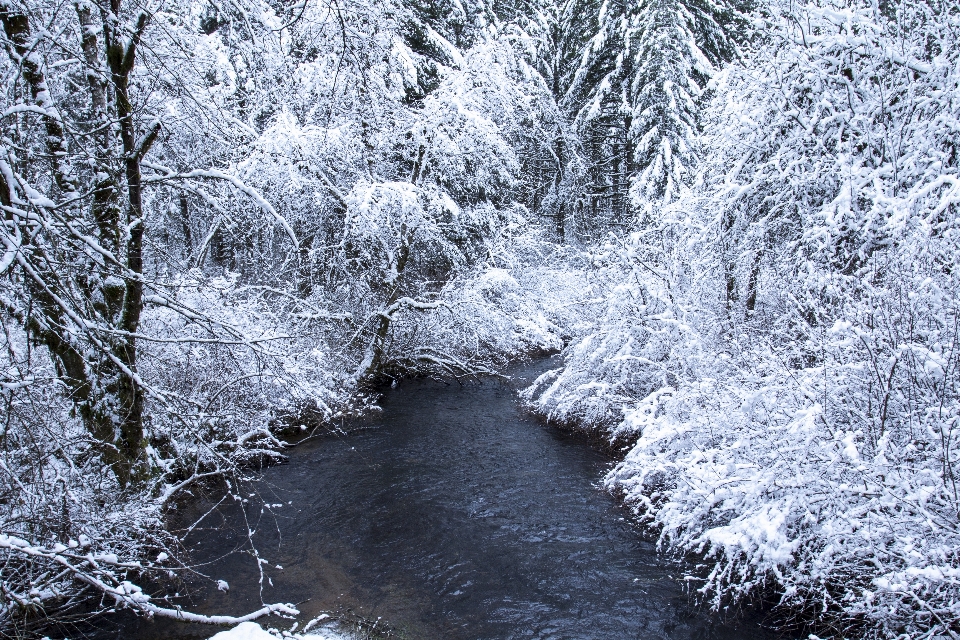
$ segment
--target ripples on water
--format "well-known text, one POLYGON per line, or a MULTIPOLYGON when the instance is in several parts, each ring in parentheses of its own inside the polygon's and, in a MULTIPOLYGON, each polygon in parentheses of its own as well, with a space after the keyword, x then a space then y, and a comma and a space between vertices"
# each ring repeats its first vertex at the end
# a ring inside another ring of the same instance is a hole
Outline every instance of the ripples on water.
MULTIPOLYGON (((262 596, 266 602, 300 601, 305 620, 322 611, 353 611, 372 621, 380 617, 402 637, 429 640, 532 638, 598 639, 655 638, 736 640, 771 637, 751 623, 725 624, 691 609, 670 567, 630 526, 614 499, 596 487, 611 460, 581 440, 524 416, 515 402, 515 389, 545 368, 545 363, 515 369, 513 384, 491 381, 456 384, 425 380, 405 381, 384 394, 382 414, 366 428, 341 437, 323 437, 291 449, 289 463, 266 470, 260 492, 265 502, 282 505, 258 521, 255 538, 260 552, 272 568, 262 596)), ((199 594, 189 608, 205 612, 240 614, 260 606, 258 578, 250 555, 220 556, 243 542, 241 514, 226 511, 211 517, 189 537, 198 559, 214 560, 203 572, 231 583, 229 594, 212 590, 199 594)), ((214 634, 214 629, 156 622, 120 631, 143 638, 202 638, 214 634)))

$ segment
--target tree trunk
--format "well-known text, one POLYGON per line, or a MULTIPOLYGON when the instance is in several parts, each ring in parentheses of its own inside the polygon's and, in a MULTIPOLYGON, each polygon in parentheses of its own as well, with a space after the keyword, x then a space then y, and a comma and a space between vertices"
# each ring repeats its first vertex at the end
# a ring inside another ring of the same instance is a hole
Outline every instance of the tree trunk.
MULTIPOLYGON (((124 156, 124 171, 126 180, 127 200, 125 248, 127 275, 124 279, 123 303, 118 325, 126 334, 115 343, 117 402, 116 418, 118 434, 117 443, 124 461, 126 480, 138 481, 146 472, 144 461, 146 444, 143 427, 144 392, 137 380, 137 344, 134 335, 138 331, 143 307, 143 244, 144 226, 141 177, 141 160, 159 133, 159 125, 155 125, 138 145, 136 134, 133 107, 129 95, 129 78, 136 60, 136 48, 150 17, 145 13, 140 13, 136 27, 125 47, 119 39, 119 33, 107 28, 107 59, 110 67, 115 99, 116 115, 120 125, 120 134, 124 156)), ((120 15, 120 0, 111 0, 113 15, 120 15)))
POLYGON ((758 292, 758 284, 762 254, 758 251, 754 257, 754 261, 748 278, 745 302, 746 311, 751 314, 755 309, 758 292))
POLYGON ((193 243, 189 217, 189 206, 186 194, 182 193, 179 196, 180 220, 184 237, 184 242, 188 260, 193 250, 193 243))
POLYGON ((389 309, 400 299, 402 292, 401 284, 403 272, 408 261, 413 238, 409 236, 405 224, 401 229, 401 244, 397 253, 396 272, 396 278, 393 283, 383 309, 378 317, 373 341, 369 349, 369 360, 360 377, 364 379, 371 379, 381 372, 385 354, 386 341, 392 318, 389 309))
POLYGON ((563 140, 561 131, 556 141, 557 172, 555 178, 554 193, 558 203, 557 210, 555 216, 555 227, 558 243, 562 245, 565 241, 565 205, 561 191, 563 187, 565 165, 563 140))
MULTIPOLYGON (((109 66, 116 122, 120 125, 123 157, 114 156, 107 97, 109 85, 102 80, 98 38, 91 6, 76 5, 90 101, 95 176, 90 218, 77 219, 83 226, 92 221, 100 243, 108 252, 94 260, 79 259, 69 244, 34 234, 30 223, 23 223, 21 235, 29 246, 20 259, 32 311, 28 314, 10 309, 34 338, 46 345, 85 427, 97 441, 104 462, 109 465, 123 488, 142 479, 147 471, 143 425, 144 393, 137 379, 137 346, 135 337, 143 308, 143 211, 140 170, 141 159, 160 133, 157 125, 138 143, 127 86, 139 43, 149 16, 141 13, 127 43, 120 43, 119 0, 112 0, 109 19, 103 26, 103 41, 109 66), (121 217, 119 178, 121 165, 126 184, 126 218, 121 217), (74 264, 81 270, 64 275, 62 264, 74 264), (91 308, 97 313, 92 322, 79 321, 91 308)), ((45 112, 41 117, 49 167, 56 187, 54 198, 70 195, 62 209, 67 217, 79 216, 77 179, 64 159, 68 152, 62 121, 49 93, 42 58, 31 50, 32 37, 28 17, 5 5, 0 12, 12 62, 19 67, 33 102, 45 112)), ((0 195, 8 206, 14 184, 2 184, 0 195)))
POLYGON ((94 132, 95 150, 94 155, 97 175, 94 189, 92 214, 98 228, 101 241, 105 248, 116 253, 120 247, 121 209, 118 201, 119 183, 117 168, 112 161, 111 154, 112 133, 107 108, 107 87, 102 78, 97 29, 93 18, 91 6, 77 3, 76 10, 82 34, 82 47, 87 71, 86 76, 91 99, 91 121, 94 132))

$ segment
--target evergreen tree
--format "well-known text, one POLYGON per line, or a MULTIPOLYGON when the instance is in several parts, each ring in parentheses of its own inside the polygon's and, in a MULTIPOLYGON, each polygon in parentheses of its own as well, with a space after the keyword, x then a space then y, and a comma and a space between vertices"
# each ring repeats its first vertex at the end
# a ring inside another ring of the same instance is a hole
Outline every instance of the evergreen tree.
POLYGON ((641 0, 637 2, 607 2, 599 13, 599 28, 584 50, 580 77, 597 78, 585 92, 585 100, 577 116, 578 126, 585 137, 607 136, 605 144, 594 144, 593 165, 604 167, 613 217, 631 215, 625 192, 629 189, 633 204, 648 212, 657 204, 674 199, 697 161, 698 99, 718 66, 736 55, 735 37, 740 27, 738 7, 709 0, 641 0))

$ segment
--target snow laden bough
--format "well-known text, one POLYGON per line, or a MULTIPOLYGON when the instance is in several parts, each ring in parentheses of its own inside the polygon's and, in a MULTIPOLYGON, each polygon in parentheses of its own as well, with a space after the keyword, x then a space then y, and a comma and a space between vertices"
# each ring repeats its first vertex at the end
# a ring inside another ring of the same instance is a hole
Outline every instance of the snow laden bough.
MULTIPOLYGON (((50 602, 59 602, 72 591, 72 582, 81 582, 108 602, 112 610, 131 609, 148 617, 160 617, 205 624, 222 625, 242 623, 269 615, 296 616, 300 612, 291 604, 271 604, 242 616, 208 616, 158 605, 139 586, 124 578, 131 573, 143 574, 151 570, 138 562, 121 562, 115 553, 91 553, 89 540, 74 541, 49 547, 35 546, 20 538, 0 533, 0 553, 6 556, 6 571, 17 570, 24 559, 38 562, 55 569, 31 581, 30 591, 19 593, 5 589, 5 596, 19 609, 42 609, 50 602)), ((0 615, 0 620, 12 614, 11 605, 6 605, 0 615)))

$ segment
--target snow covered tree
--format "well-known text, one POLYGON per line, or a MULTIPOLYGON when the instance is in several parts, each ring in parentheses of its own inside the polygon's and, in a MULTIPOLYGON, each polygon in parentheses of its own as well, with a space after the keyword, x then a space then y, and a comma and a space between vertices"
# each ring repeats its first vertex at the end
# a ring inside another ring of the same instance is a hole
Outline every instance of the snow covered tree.
POLYGON ((875 3, 841 0, 770 3, 754 19, 760 30, 740 61, 715 75, 705 110, 698 178, 662 211, 656 224, 604 252, 619 258, 623 275, 608 295, 607 312, 589 333, 569 347, 566 367, 539 381, 528 397, 541 412, 635 444, 606 480, 659 532, 663 546, 707 558, 689 577, 702 582, 697 590, 717 609, 775 588, 784 617, 822 626, 824 633, 870 637, 931 637, 952 632, 960 618, 957 596, 956 408, 958 401, 956 235, 958 80, 955 3, 875 3))
MULTIPOLYGON (((584 66, 602 65, 602 79, 591 86, 578 120, 582 129, 603 135, 604 128, 618 128, 623 132, 608 143, 601 153, 610 157, 610 191, 624 195, 628 188, 641 213, 650 216, 650 207, 676 199, 683 184, 691 179, 698 157, 699 101, 707 82, 721 64, 733 58, 743 24, 738 5, 708 1, 648 0, 640 2, 608 2, 599 15, 600 28, 585 49, 584 66)), ((612 205, 624 216, 629 205, 623 198, 612 205)))
POLYGON ((136 338, 144 305, 143 262, 143 207, 141 163, 160 134, 160 122, 136 123, 131 84, 140 44, 152 16, 144 12, 121 16, 119 5, 95 9, 82 3, 75 7, 74 44, 84 55, 77 78, 85 77, 88 105, 62 103, 55 78, 49 77, 47 55, 57 56, 62 45, 38 28, 52 17, 34 8, 7 3, 0 10, 10 62, 21 81, 9 87, 7 114, 16 121, 7 127, 12 144, 2 151, 0 194, 8 222, 5 230, 7 285, 4 306, 54 356, 60 376, 71 392, 78 411, 123 486, 144 475, 143 390, 138 378, 136 338), (30 149, 40 161, 28 162, 15 148, 30 149), (108 10, 124 22, 101 20, 108 10), (77 138, 86 146, 78 155, 77 138))
MULTIPOLYGON (((148 574, 162 578, 167 570, 141 563, 146 552, 174 542, 163 528, 163 511, 181 490, 197 481, 238 474, 241 465, 274 457, 280 444, 266 425, 251 427, 229 417, 240 403, 265 420, 281 404, 322 403, 326 386, 308 365, 294 382, 290 354, 263 346, 281 333, 254 295, 242 296, 229 276, 209 283, 177 262, 182 252, 165 224, 171 214, 185 230, 201 230, 189 207, 199 202, 226 217, 226 203, 242 200, 270 221, 279 256, 299 245, 291 226, 254 190, 226 169, 228 150, 251 133, 237 115, 243 111, 232 66, 244 57, 224 55, 225 42, 190 1, 149 7, 118 2, 8 2, 0 5, 4 48, 0 167, 0 205, 3 211, 0 295, 4 369, 0 384, 6 406, 0 479, 3 571, 1 626, 79 606, 77 594, 91 588, 114 605, 163 616, 180 614, 160 606, 131 581, 148 574), (241 383, 265 378, 282 381, 265 391, 241 383), (95 568, 84 564, 80 554, 106 554, 95 568)), ((233 7, 247 45, 270 30, 262 21, 243 21, 244 12, 270 20, 269 8, 255 3, 233 7)))
POLYGON ((682 185, 690 180, 698 159, 699 103, 707 82, 719 66, 736 56, 736 41, 745 37, 742 4, 671 0, 653 0, 638 2, 572 2, 537 5, 514 20, 521 34, 520 43, 552 94, 557 116, 551 126, 554 141, 541 171, 547 173, 529 206, 554 219, 559 237, 565 221, 584 239, 601 236, 610 228, 622 230, 634 224, 637 207, 648 216, 652 207, 676 198, 682 185))

